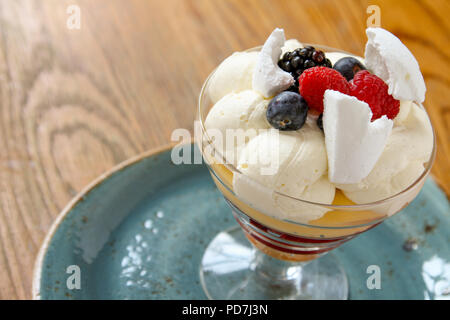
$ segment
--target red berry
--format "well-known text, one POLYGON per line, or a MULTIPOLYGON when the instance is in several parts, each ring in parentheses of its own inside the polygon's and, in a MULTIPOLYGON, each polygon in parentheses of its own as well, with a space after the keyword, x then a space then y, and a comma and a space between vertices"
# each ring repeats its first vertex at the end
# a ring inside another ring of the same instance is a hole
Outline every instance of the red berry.
POLYGON ((388 86, 383 80, 367 71, 367 70, 357 72, 351 82, 350 80, 350 95, 354 96, 358 99, 367 103, 371 109, 373 114, 372 121, 379 118, 383 115, 385 115, 390 119, 394 119, 397 115, 399 111, 400 102, 388 94, 388 86))
POLYGON ((322 66, 306 69, 299 78, 299 92, 306 101, 309 107, 323 113, 323 98, 325 90, 330 89, 346 94, 350 94, 350 86, 346 79, 336 70, 326 67, 320 67, 322 66))

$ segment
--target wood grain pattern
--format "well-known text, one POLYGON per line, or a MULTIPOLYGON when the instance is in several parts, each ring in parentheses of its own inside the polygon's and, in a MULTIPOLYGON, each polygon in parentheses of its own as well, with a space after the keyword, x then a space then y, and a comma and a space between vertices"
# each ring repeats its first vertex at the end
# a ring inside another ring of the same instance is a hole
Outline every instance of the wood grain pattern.
POLYGON ((428 88, 426 105, 437 133, 438 155, 432 173, 446 192, 450 195, 450 102, 450 41, 450 1, 444 0, 360 1, 290 0, 276 1, 260 0, 208 0, 122 1, 0 0, 0 299, 29 299, 34 259, 47 230, 60 210, 83 186, 116 164, 145 150, 168 143, 173 129, 182 127, 192 130, 197 96, 204 79, 219 62, 234 51, 260 45, 275 26, 283 27, 289 37, 312 43, 322 43, 362 55, 365 43, 366 9, 369 4, 380 5, 382 26, 399 36, 415 55, 420 63, 428 88), (67 7, 75 3, 81 8, 81 30, 70 30, 66 27, 67 7))

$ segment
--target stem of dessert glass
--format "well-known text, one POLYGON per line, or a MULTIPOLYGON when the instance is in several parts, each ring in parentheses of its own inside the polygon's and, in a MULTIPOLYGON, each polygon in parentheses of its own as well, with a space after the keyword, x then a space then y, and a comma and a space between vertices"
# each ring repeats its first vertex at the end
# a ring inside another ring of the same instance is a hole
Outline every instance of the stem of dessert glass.
POLYGON ((253 258, 252 263, 250 267, 259 277, 264 278, 268 280, 283 281, 287 281, 301 277, 302 268, 310 261, 302 262, 295 262, 280 260, 272 257, 264 253, 257 249, 253 249, 253 258))

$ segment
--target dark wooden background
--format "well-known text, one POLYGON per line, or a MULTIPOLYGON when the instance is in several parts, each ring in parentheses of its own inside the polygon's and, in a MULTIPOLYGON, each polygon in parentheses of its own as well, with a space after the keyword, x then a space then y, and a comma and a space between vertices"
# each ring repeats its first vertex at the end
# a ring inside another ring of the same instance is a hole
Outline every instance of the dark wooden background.
POLYGON ((396 34, 416 56, 421 66, 428 87, 426 105, 437 133, 438 155, 432 174, 445 191, 450 195, 450 138, 450 52, 449 48, 450 20, 450 0, 347 1, 299 0, 270 1, 266 0, 167 0, 161 1, 98 0, 72 1, 52 0, 0 0, 0 299, 30 298, 33 263, 41 242, 56 216, 72 197, 97 176, 122 161, 149 149, 167 144, 173 129, 184 127, 192 130, 198 92, 206 76, 220 61, 233 52, 261 44, 275 27, 283 27, 288 37, 307 42, 325 44, 363 55, 368 4, 377 4, 381 9, 381 26, 396 34), (77 4, 81 10, 81 28, 73 31, 67 28, 67 6, 77 4))

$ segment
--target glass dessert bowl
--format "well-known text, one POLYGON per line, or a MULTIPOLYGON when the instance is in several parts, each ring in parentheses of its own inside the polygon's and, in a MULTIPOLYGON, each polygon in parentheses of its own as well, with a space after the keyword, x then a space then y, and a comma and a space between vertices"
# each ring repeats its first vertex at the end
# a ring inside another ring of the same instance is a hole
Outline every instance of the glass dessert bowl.
MULTIPOLYGON (((433 145, 430 157, 424 164, 424 170, 417 179, 399 192, 383 199, 361 204, 352 201, 337 187, 332 203, 323 203, 305 200, 270 188, 245 175, 239 167, 229 162, 211 138, 205 125, 206 118, 214 103, 208 87, 216 69, 206 80, 200 93, 197 119, 201 125, 196 140, 215 183, 231 208, 234 217, 240 226, 222 232, 213 239, 204 253, 200 270, 201 282, 207 296, 212 299, 346 299, 348 295, 348 285, 346 276, 336 257, 328 252, 363 232, 376 226, 408 205, 419 193, 431 169, 435 156, 435 144, 433 131, 433 145), (264 200, 269 197, 286 210, 305 212, 321 212, 318 216, 307 221, 300 221, 275 214, 264 200), (236 192, 233 181, 237 177, 244 177, 254 193, 251 200, 236 192)), ((344 51, 318 45, 311 45, 325 52, 339 52, 352 56, 344 51)), ((262 47, 256 47, 245 52, 258 52, 262 47)))

